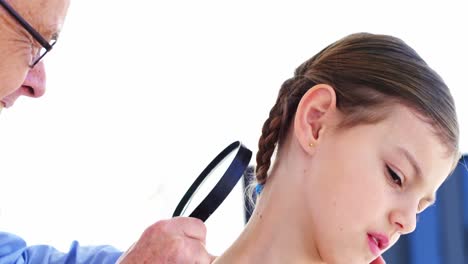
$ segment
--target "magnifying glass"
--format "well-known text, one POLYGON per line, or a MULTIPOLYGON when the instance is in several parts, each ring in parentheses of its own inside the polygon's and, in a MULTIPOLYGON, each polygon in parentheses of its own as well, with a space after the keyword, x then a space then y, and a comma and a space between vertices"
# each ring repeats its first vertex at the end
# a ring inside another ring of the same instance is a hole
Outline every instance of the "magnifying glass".
POLYGON ((235 141, 228 146, 215 157, 201 173, 190 187, 181 200, 173 213, 173 217, 185 215, 185 212, 189 212, 189 217, 195 217, 205 222, 209 217, 219 206, 225 199, 235 186, 247 168, 253 153, 239 141, 235 141), (212 172, 216 169, 216 173, 212 172))

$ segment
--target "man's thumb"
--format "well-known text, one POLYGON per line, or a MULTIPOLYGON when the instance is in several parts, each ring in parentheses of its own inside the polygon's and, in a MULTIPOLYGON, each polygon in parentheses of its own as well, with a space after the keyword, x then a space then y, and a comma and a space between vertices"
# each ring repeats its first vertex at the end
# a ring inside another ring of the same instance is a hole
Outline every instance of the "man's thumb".
POLYGON ((209 264, 210 262, 210 264, 215 262, 215 261, 218 257, 219 256, 214 256, 210 254, 209 253, 210 260, 209 264))

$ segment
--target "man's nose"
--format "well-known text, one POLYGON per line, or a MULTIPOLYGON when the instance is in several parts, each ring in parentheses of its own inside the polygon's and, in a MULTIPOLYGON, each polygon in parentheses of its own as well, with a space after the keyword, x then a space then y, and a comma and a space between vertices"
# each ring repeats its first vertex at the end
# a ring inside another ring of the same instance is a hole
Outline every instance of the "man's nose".
POLYGON ((39 63, 34 66, 34 67, 30 69, 22 85, 22 93, 20 94, 27 96, 36 98, 41 96, 45 93, 46 83, 46 79, 45 68, 43 62, 39 62, 39 63))

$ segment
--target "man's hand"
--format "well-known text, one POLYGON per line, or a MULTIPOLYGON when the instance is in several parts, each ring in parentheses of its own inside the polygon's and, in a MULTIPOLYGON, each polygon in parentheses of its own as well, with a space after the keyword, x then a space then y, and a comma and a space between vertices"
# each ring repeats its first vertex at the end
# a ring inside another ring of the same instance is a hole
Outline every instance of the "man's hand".
POLYGON ((159 221, 147 228, 137 242, 120 257, 117 263, 122 264, 145 263, 155 263, 159 264, 172 263, 193 263, 208 264, 213 262, 215 258, 207 252, 205 247, 206 235, 206 228, 204 224, 201 220, 194 218, 182 217, 178 217, 168 220, 159 221))

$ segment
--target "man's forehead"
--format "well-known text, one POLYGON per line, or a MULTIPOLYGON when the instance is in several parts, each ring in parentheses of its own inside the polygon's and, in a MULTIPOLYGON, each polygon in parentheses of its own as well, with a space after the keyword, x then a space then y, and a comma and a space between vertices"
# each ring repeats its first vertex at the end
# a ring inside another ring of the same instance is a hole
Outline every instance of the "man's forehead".
POLYGON ((44 37, 49 38, 57 37, 60 32, 68 9, 69 1, 67 0, 32 0, 37 2, 29 7, 34 9, 29 11, 31 22, 33 25, 37 25, 37 29, 44 37))

